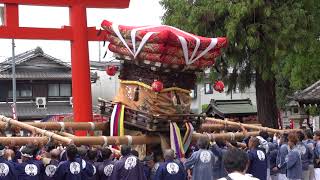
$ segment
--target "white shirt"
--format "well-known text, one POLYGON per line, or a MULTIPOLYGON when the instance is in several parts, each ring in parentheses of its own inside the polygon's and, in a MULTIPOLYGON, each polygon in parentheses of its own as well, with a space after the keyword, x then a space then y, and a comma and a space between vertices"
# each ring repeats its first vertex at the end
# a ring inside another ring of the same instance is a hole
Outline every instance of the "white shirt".
MULTIPOLYGON (((232 178, 234 180, 260 180, 257 178, 251 176, 253 175, 249 174, 246 174, 244 175, 240 173, 236 172, 228 174, 230 178, 232 178)), ((220 180, 228 180, 225 178, 219 178, 221 179, 217 179, 220 180)))

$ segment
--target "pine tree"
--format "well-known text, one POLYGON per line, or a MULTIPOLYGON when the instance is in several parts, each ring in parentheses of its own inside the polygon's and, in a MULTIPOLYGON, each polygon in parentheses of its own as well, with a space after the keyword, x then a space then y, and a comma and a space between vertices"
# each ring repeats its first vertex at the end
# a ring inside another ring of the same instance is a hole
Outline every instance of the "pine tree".
MULTIPOLYGON (((276 97, 276 78, 281 66, 290 66, 283 61, 295 59, 300 63, 299 57, 307 54, 311 54, 316 51, 319 35, 320 6, 317 0, 217 0, 162 0, 161 3, 166 11, 163 17, 164 24, 172 25, 187 31, 203 36, 212 37, 225 36, 229 39, 229 44, 224 56, 220 60, 226 63, 218 63, 218 65, 222 64, 233 69, 232 73, 223 73, 229 92, 233 91, 238 87, 240 91, 244 90, 254 82, 256 87, 258 118, 262 125, 277 128, 278 111, 276 97)), ((285 77, 283 82, 288 81, 287 73, 282 73, 285 77)), ((225 72, 227 68, 223 68, 225 72)))

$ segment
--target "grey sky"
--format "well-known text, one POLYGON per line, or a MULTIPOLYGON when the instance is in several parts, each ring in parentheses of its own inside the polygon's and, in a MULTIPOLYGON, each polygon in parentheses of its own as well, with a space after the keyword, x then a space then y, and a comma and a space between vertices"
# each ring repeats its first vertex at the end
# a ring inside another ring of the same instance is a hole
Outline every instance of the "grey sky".
MULTIPOLYGON (((129 8, 125 9, 87 9, 88 26, 94 26, 99 27, 103 19, 114 21, 120 24, 129 25, 156 25, 161 24, 161 16, 163 15, 164 11, 159 2, 159 0, 131 0, 129 8)), ((20 6, 19 9, 20 17, 19 22, 21 27, 51 27, 56 28, 65 25, 69 25, 69 15, 68 8, 60 7, 52 7, 26 6, 20 6)), ((70 43, 67 41, 55 41, 33 40, 16 40, 16 54, 32 49, 38 46, 42 47, 46 53, 64 61, 71 61, 70 43)), ((6 58, 11 56, 11 40, 7 39, 0 39, 0 62, 6 58)), ((98 60, 99 54, 98 49, 98 42, 89 42, 90 60, 98 60)), ((107 48, 102 46, 102 56, 107 48)))

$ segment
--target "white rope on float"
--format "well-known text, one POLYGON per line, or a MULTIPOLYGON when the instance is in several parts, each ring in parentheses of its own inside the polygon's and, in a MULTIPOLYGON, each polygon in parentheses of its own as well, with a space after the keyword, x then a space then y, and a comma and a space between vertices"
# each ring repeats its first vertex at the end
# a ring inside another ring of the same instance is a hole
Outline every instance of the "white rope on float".
POLYGON ((182 48, 186 65, 190 65, 202 57, 216 46, 218 42, 218 38, 211 38, 211 42, 205 50, 195 57, 195 56, 198 51, 200 47, 201 42, 199 38, 196 36, 187 32, 186 32, 174 27, 165 25, 153 26, 146 26, 132 29, 131 32, 131 39, 133 47, 132 50, 129 46, 127 42, 126 42, 119 29, 119 25, 115 23, 112 24, 112 29, 117 36, 121 41, 126 48, 127 48, 134 58, 136 58, 141 51, 144 45, 145 45, 152 35, 160 32, 149 32, 145 34, 140 43, 138 49, 136 47, 136 35, 137 31, 160 27, 164 27, 171 28, 181 33, 191 37, 196 41, 196 44, 191 55, 191 57, 189 57, 189 53, 188 55, 189 49, 188 44, 185 37, 177 35, 178 38, 181 44, 181 48, 182 48))

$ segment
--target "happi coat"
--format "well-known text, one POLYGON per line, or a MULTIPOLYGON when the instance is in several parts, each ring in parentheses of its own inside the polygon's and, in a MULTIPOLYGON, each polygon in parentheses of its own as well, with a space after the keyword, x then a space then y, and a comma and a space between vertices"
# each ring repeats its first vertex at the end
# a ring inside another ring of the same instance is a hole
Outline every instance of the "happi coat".
POLYGON ((213 178, 213 174, 214 172, 212 170, 214 166, 216 157, 214 155, 211 151, 204 149, 200 149, 192 154, 190 158, 189 157, 185 163, 186 170, 187 169, 191 169, 192 167, 192 179, 195 180, 212 180, 213 178))
POLYGON ((17 178, 17 174, 14 166, 12 162, 8 161, 2 157, 0 157, 0 180, 16 180, 17 178))
POLYGON ((261 180, 267 180, 267 158, 266 154, 264 150, 257 148, 259 149, 251 149, 248 151, 248 155, 250 163, 247 172, 248 173, 261 180))
POLYGON ((55 160, 51 160, 49 164, 45 166, 44 179, 45 180, 54 180, 54 176, 56 171, 59 164, 59 161, 55 160))
POLYGON ((220 147, 216 144, 215 144, 210 148, 214 155, 215 155, 216 159, 213 169, 213 177, 214 179, 218 179, 226 176, 227 174, 227 173, 224 166, 223 159, 223 155, 227 152, 227 148, 222 147, 222 148, 220 147))
POLYGON ((185 180, 186 178, 186 173, 185 169, 182 165, 181 163, 176 162, 172 160, 168 160, 163 163, 160 163, 155 175, 154 180, 185 180))
POLYGON ((112 174, 115 162, 110 160, 105 160, 102 162, 96 163, 97 172, 97 176, 99 180, 110 180, 111 174, 112 174))
POLYGON ((122 157, 119 161, 118 160, 115 164, 111 176, 110 180, 146 180, 146 178, 143 170, 143 166, 141 162, 140 162, 138 158, 132 155, 122 157))
POLYGON ((83 171, 81 160, 79 159, 75 159, 77 160, 71 161, 69 160, 61 162, 60 163, 58 166, 58 167, 54 176, 54 179, 65 180, 82 180, 82 174, 84 170, 83 171))
POLYGON ((36 160, 32 159, 30 159, 26 161, 21 163, 15 163, 15 167, 17 172, 18 178, 20 180, 42 180, 43 178, 44 166, 41 161, 36 160))

